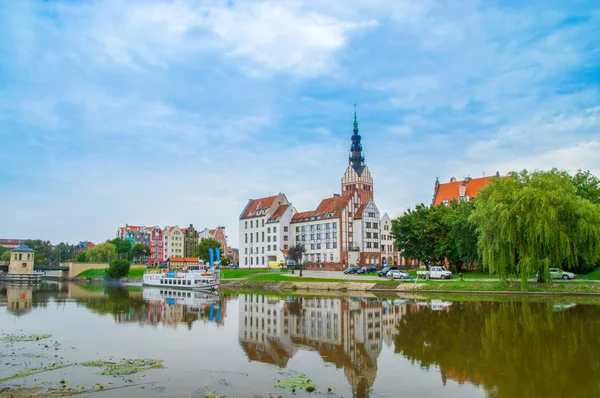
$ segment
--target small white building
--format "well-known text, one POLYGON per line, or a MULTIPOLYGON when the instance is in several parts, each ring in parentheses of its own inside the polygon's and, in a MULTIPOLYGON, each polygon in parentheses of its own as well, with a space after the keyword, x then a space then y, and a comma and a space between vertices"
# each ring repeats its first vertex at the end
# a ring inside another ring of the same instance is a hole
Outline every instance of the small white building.
POLYGON ((355 243, 361 253, 361 265, 379 265, 380 241, 380 226, 379 228, 380 215, 379 210, 371 198, 362 206, 361 206, 354 217, 354 234, 355 243))
POLYGON ((8 271, 9 274, 33 274, 34 270, 34 257, 35 253, 34 250, 23 244, 11 250, 10 255, 10 261, 8 271))
POLYGON ((270 261, 285 262, 286 258, 283 251, 287 251, 291 245, 290 222, 296 210, 283 193, 274 196, 250 200, 240 216, 239 224, 240 242, 240 268, 267 268, 270 261))

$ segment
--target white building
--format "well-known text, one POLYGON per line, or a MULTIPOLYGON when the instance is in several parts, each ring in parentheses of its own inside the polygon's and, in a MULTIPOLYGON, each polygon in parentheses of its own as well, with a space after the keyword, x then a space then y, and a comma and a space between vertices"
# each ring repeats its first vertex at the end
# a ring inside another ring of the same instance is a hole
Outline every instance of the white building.
POLYGON ((270 261, 286 261, 283 251, 288 250, 291 245, 290 222, 296 210, 283 193, 279 193, 278 195, 259 199, 249 200, 240 217, 239 225, 240 237, 240 267, 257 268, 267 267, 270 261))
POLYGON ((382 262, 381 261, 382 266, 385 258, 385 265, 389 265, 406 266, 406 261, 402 258, 401 254, 396 247, 391 233, 392 231, 392 221, 388 214, 385 212, 380 221, 380 242, 382 262))
POLYGON ((368 199, 367 203, 361 206, 354 217, 354 240, 362 255, 361 258, 365 265, 379 265, 380 241, 380 228, 379 224, 380 218, 380 213, 373 200, 374 199, 368 199))

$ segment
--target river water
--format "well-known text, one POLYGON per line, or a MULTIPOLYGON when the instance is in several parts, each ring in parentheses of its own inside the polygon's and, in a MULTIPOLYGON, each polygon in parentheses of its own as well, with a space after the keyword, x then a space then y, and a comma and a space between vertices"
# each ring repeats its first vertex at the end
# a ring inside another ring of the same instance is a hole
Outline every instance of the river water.
POLYGON ((420 297, 333 297, 244 294, 209 295, 152 288, 44 283, 33 288, 0 284, 0 396, 58 396, 72 394, 114 396, 204 397, 209 396, 246 397, 290 396, 363 397, 600 397, 600 301, 569 298, 556 301, 538 298, 455 298, 431 299, 420 297), (145 368, 127 375, 102 374, 103 366, 82 366, 87 361, 121 362, 147 358, 162 361, 163 369, 145 368), (278 382, 294 380, 296 387, 280 388, 278 382), (307 384, 316 386, 314 392, 304 391, 307 384))

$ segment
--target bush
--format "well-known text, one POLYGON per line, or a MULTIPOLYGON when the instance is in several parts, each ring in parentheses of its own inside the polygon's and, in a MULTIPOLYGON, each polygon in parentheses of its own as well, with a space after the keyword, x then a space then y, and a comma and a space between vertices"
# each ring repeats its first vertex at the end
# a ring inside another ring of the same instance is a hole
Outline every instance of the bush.
POLYGON ((130 268, 130 262, 125 259, 116 259, 109 262, 109 267, 106 271, 107 277, 114 279, 118 279, 127 276, 129 272, 130 268))

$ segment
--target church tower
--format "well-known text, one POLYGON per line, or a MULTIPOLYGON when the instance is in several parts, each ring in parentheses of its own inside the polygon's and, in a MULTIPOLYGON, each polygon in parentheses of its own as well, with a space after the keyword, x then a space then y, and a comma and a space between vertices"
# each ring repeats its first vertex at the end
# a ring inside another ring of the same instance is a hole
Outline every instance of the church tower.
POLYGON ((353 134, 351 137, 351 144, 349 158, 349 164, 341 181, 341 191, 342 195, 352 191, 356 191, 360 197, 363 204, 367 203, 368 199, 373 199, 373 181, 365 161, 362 151, 361 137, 359 133, 356 111, 356 105, 355 105, 353 129, 353 134))

